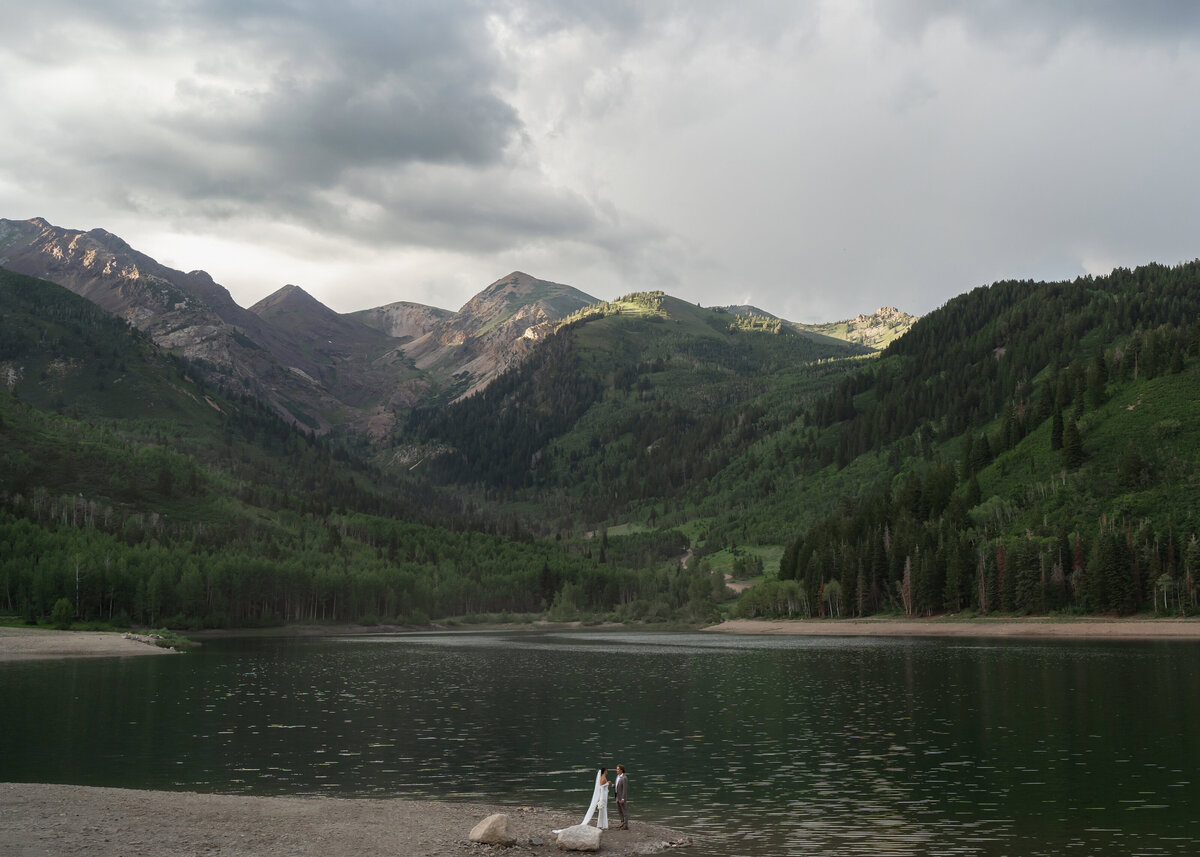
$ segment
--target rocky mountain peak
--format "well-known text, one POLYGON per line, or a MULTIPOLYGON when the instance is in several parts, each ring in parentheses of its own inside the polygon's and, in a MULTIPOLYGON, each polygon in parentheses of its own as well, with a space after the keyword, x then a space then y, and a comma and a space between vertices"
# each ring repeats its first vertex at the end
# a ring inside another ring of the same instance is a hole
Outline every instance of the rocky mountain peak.
POLYGON ((885 323, 914 318, 908 314, 901 311, 894 306, 882 306, 872 314, 860 314, 853 319, 853 323, 860 324, 885 323))
POLYGON ((473 297, 459 309, 459 314, 471 314, 478 312, 480 308, 489 306, 498 301, 513 303, 534 293, 538 284, 545 282, 519 271, 515 271, 493 282, 473 297))
POLYGON ((130 245, 118 236, 103 229, 99 228, 94 228, 82 234, 88 239, 114 252, 135 252, 130 245))
POLYGON ((326 306, 306 292, 303 288, 293 284, 287 284, 251 307, 249 311, 263 318, 286 314, 293 315, 297 314, 314 315, 327 319, 331 319, 338 316, 336 312, 326 306))
POLYGON ((475 318, 486 318, 494 322, 498 314, 504 321, 514 315, 531 316, 541 316, 536 321, 552 320, 569 314, 598 300, 570 286, 539 279, 521 271, 515 271, 493 282, 459 309, 458 318, 462 321, 475 318))

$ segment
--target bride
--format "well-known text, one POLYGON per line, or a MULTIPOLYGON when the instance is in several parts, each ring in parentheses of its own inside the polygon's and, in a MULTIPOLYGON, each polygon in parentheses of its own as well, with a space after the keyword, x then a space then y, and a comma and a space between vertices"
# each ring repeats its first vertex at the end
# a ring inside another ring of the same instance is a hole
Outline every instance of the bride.
MULTIPOLYGON (((597 814, 597 827, 602 830, 608 829, 608 822, 607 805, 609 781, 607 779, 607 768, 602 767, 597 773, 592 799, 581 825, 587 825, 591 821, 593 814, 597 814)), ((562 832, 556 830, 555 833, 562 832)))

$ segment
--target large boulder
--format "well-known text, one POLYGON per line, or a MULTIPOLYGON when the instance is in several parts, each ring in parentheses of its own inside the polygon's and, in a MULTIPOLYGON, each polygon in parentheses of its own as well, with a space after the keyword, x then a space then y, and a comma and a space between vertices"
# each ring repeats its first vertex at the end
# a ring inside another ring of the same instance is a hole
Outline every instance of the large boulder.
POLYGON ((498 813, 487 817, 478 823, 471 831, 469 835, 470 841, 484 844, 509 846, 515 844, 515 838, 510 831, 510 820, 508 814, 498 813))
POLYGON ((556 843, 558 848, 562 850, 585 851, 599 851, 601 842, 601 829, 586 825, 576 825, 564 829, 559 832, 556 843))

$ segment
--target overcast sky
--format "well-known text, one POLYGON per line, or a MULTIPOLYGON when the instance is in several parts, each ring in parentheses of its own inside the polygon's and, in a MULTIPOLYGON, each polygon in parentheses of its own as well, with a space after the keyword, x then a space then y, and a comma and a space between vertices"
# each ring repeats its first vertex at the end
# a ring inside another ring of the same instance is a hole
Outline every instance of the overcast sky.
POLYGON ((1173 263, 1200 257, 1200 3, 1157 0, 876 0, 727 3, 581 0, 507 3, 289 0, 42 0, 5 4, 0 23, 0 218, 43 217, 64 228, 106 228, 173 268, 208 270, 244 307, 293 282, 341 312, 407 299, 453 309, 512 269, 570 284, 600 298, 655 288, 704 305, 750 303, 798 322, 836 320, 889 303, 920 314, 975 286, 1006 278, 1060 279, 1153 261, 1173 263))

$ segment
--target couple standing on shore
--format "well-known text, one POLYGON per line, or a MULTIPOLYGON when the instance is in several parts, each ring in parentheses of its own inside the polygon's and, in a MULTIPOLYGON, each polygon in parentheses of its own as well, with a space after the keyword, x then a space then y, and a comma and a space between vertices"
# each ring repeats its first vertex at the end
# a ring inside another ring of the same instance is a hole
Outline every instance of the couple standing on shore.
MULTIPOLYGON (((597 773, 593 795, 591 803, 581 824, 586 825, 590 823, 593 813, 597 814, 597 828, 602 829, 608 829, 608 816, 607 807, 609 783, 607 777, 608 769, 602 767, 597 773)), ((629 830, 626 805, 627 781, 624 765, 617 765, 618 774, 615 783, 615 793, 621 824, 615 829, 622 830, 629 830)))

